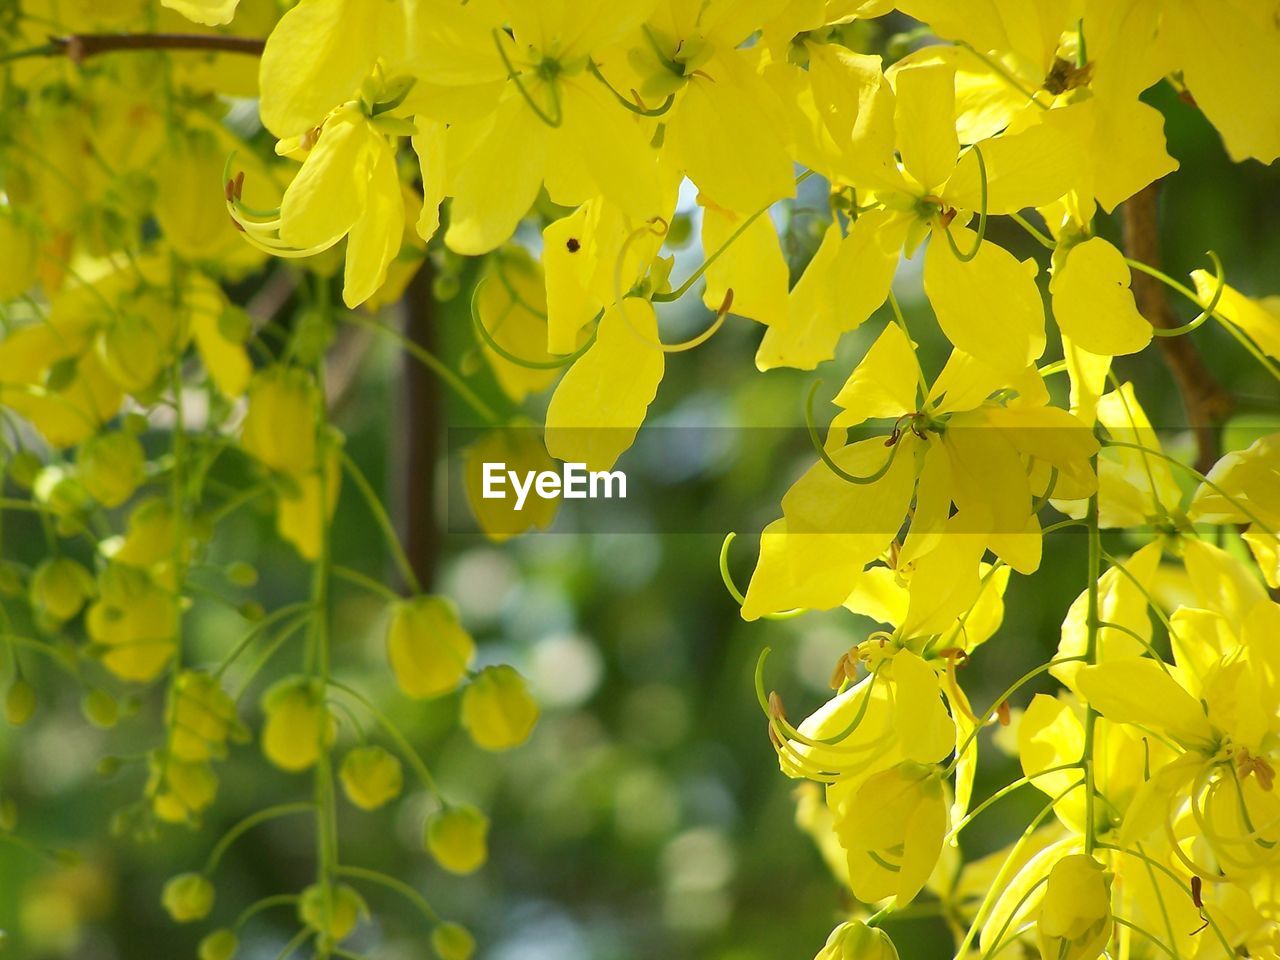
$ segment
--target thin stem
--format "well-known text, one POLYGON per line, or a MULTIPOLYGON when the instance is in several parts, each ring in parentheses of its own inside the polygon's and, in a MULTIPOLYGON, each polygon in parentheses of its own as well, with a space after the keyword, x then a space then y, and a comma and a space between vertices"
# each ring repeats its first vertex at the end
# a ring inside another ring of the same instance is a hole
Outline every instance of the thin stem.
POLYGON ((889 442, 890 451, 884 463, 870 475, 858 476, 849 473, 839 466, 827 451, 817 430, 813 408, 815 396, 823 381, 817 380, 812 385, 806 400, 805 415, 806 425, 811 443, 821 460, 835 475, 849 483, 857 485, 869 485, 878 482, 889 472, 896 458, 901 442, 889 442))
POLYGON ((251 814, 229 829, 211 851, 201 872, 207 877, 211 876, 216 870, 219 863, 231 845, 245 833, 260 824, 283 817, 313 811, 314 804, 307 802, 295 802, 273 806, 251 814))
POLYGON ((401 348, 412 356, 438 377, 451 389, 487 423, 494 426, 502 420, 488 404, 446 365, 431 353, 402 334, 383 325, 375 320, 349 312, 344 318, 346 322, 370 329, 397 341, 401 348))
POLYGON ((1034 668, 1016 680, 996 699, 988 710, 979 716, 973 728, 957 750, 954 758, 944 772, 944 776, 949 776, 963 755, 985 726, 998 712, 1001 704, 1005 702, 1023 686, 1031 680, 1059 665, 1081 661, 1085 658, 1079 656, 1054 658, 1034 668))
MULTIPOLYGON (((719 555, 719 567, 723 582, 727 590, 740 607, 746 604, 745 596, 736 584, 728 567, 728 556, 730 547, 738 535, 734 532, 730 532, 725 537, 719 555)), ((762 615, 764 620, 785 620, 794 618, 808 611, 804 608, 795 608, 791 610, 762 615)))
POLYGON ((1015 212, 1006 215, 1020 226, 1041 245, 1050 250, 1056 250, 1057 244, 1048 236, 1032 225, 1026 218, 1015 212))
POLYGON ((29 58, 65 56, 77 64, 90 57, 113 52, 152 50, 199 50, 261 56, 265 46, 265 39, 214 34, 136 33, 132 34, 80 34, 51 38, 48 43, 0 55, 0 64, 29 58))
POLYGON ((950 840, 956 836, 971 822, 992 805, 1022 787, 1032 783, 1035 779, 1055 773, 1080 768, 1081 764, 1077 761, 1052 767, 1021 777, 1002 788, 993 794, 968 813, 948 834, 946 839, 950 840))
POLYGON ((339 875, 374 883, 398 893, 415 905, 433 925, 440 923, 441 919, 429 902, 416 890, 402 881, 379 871, 354 866, 344 865, 336 870, 339 875))
POLYGON ((987 227, 988 215, 988 200, 989 188, 987 170, 984 157, 978 145, 974 144, 971 149, 977 158, 980 175, 981 207, 975 241, 972 250, 966 253, 961 252, 950 230, 950 224, 942 228, 952 252, 961 263, 971 263, 977 256, 984 240, 987 227))
POLYGON ((365 500, 376 522, 384 535, 387 546, 402 577, 415 594, 422 592, 422 585, 411 563, 388 514, 376 492, 357 464, 344 449, 340 454, 345 469, 365 500))
POLYGON ((238 932, 251 920, 260 913, 278 906, 295 905, 300 898, 295 894, 278 894, 263 898, 248 907, 241 913, 232 926, 233 931, 238 932))
POLYGON ((398 602, 401 598, 400 596, 384 584, 358 571, 348 567, 335 565, 332 569, 333 575, 348 582, 361 587, 392 603, 398 602))
POLYGON ((357 690, 339 681, 330 679, 327 686, 345 693, 358 702, 374 719, 378 724, 396 744, 427 790, 438 798, 444 798, 433 776, 413 746, 395 724, 371 701, 357 690))
MULTIPOLYGON (((1087 598, 1086 628, 1087 634, 1084 662, 1089 665, 1097 663, 1098 652, 1100 591, 1098 582, 1101 575, 1101 546, 1099 524, 1099 498, 1096 492, 1090 497, 1086 521, 1088 525, 1087 598)), ((1085 826, 1084 853, 1092 856, 1097 840, 1095 817, 1096 767, 1093 757, 1096 725, 1098 715, 1091 703, 1086 705, 1081 763, 1084 767, 1085 781, 1085 826)), ((1097 459, 1095 454, 1093 466, 1096 473, 1097 459)))

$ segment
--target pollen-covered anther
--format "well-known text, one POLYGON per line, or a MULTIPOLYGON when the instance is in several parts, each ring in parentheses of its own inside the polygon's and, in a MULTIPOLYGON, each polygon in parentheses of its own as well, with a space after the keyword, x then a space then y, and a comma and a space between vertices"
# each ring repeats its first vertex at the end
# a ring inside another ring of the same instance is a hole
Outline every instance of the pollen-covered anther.
POLYGON ((1237 767, 1242 777, 1253 775, 1263 790, 1269 792, 1273 789, 1275 778, 1275 769, 1265 758, 1252 755, 1246 748, 1241 748, 1237 758, 1237 767))

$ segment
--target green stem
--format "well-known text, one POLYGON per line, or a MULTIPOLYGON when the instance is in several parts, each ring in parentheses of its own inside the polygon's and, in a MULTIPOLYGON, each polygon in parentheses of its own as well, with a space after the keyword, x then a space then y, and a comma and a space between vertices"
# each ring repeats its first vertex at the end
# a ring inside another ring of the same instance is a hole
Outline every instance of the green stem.
POLYGON ((415 772, 423 786, 432 794, 443 801, 443 795, 437 783, 424 762, 407 738, 393 722, 371 701, 357 690, 339 681, 330 679, 328 683, 328 687, 341 691, 355 700, 370 714, 387 735, 391 738, 415 772))
POLYGON ((339 867, 337 873, 342 876, 374 883, 396 892, 415 905, 432 924, 439 924, 441 919, 429 902, 416 890, 402 881, 379 871, 347 865, 339 867))
POLYGON ((359 490, 382 533, 387 546, 402 578, 415 594, 422 593, 422 585, 408 557, 391 520, 381 500, 367 478, 352 458, 343 450, 340 454, 345 470, 359 490))
MULTIPOLYGON (((1088 666, 1097 663, 1099 627, 1099 578, 1101 574, 1101 547, 1099 525, 1099 498, 1096 492, 1090 497, 1086 521, 1088 525, 1087 598, 1086 631, 1087 635, 1084 661, 1088 666)), ((1087 704, 1084 725, 1084 739, 1081 762, 1084 766, 1085 782, 1085 826, 1084 851, 1086 855, 1092 855, 1097 842, 1095 816, 1096 772, 1093 754, 1098 713, 1091 704, 1087 704)), ((1094 460, 1095 473, 1097 464, 1095 455, 1094 460)))
POLYGON ((211 851, 202 870, 205 877, 211 877, 216 870, 222 858, 237 839, 256 826, 274 819, 314 810, 314 804, 307 802, 295 802, 273 806, 251 814, 229 829, 211 851))
POLYGON ((396 341, 401 348, 438 377, 483 420, 490 425, 497 425, 501 420, 494 410, 451 369, 431 353, 402 334, 372 319, 348 312, 344 318, 346 322, 375 331, 396 341))
POLYGON ((1022 787, 1032 783, 1035 779, 1058 772, 1080 768, 1081 764, 1077 761, 1048 768, 1022 777, 1001 788, 969 812, 948 834, 946 839, 951 840, 956 836, 970 823, 995 803, 1022 787))
POLYGON ((335 565, 332 570, 333 575, 348 582, 361 587, 392 603, 400 602, 401 597, 388 587, 375 579, 348 567, 335 565))

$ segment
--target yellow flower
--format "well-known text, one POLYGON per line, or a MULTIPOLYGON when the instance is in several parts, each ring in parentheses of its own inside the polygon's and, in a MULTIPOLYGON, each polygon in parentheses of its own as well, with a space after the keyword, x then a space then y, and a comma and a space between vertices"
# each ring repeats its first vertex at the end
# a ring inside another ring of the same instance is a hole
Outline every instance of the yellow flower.
POLYGON ((35 689, 25 678, 18 677, 13 680, 6 692, 4 708, 5 717, 8 723, 15 727, 25 725, 31 718, 37 706, 37 699, 35 689))
POLYGON ((314 381, 305 371, 297 368, 277 366, 255 374, 249 389, 249 405, 242 428, 242 442, 245 449, 270 469, 295 476, 305 474, 314 469, 316 462, 317 406, 320 401, 314 381))
POLYGON ((599 322, 595 344, 568 370, 553 393, 546 415, 546 441, 548 452, 557 459, 585 464, 592 471, 610 470, 620 455, 630 447, 654 399, 665 370, 665 356, 658 344, 657 318, 650 301, 632 297, 624 300, 620 306, 608 309, 599 322))
POLYGON ((377 809, 396 797, 401 792, 403 781, 402 767, 398 759, 380 746, 372 745, 351 750, 345 755, 340 768, 340 778, 347 797, 356 806, 368 811, 377 809))
POLYGON ((1112 877, 1101 864, 1091 856, 1080 854, 1060 859, 1049 873, 1037 926, 1042 960, 1094 960, 1102 954, 1111 936, 1113 925, 1110 900, 1112 877))
POLYGON ((446 922, 438 925, 433 929, 431 936, 432 946, 440 960, 470 960, 475 951, 476 945, 474 938, 465 928, 455 922, 446 922))
POLYGON ((104 506, 110 508, 118 507, 131 497, 144 480, 144 453, 141 445, 134 434, 124 431, 116 431, 98 435, 85 442, 79 449, 77 457, 77 473, 81 483, 93 498, 104 506))
POLYGON ((93 577, 80 563, 68 557, 57 557, 44 560, 33 574, 31 584, 31 597, 34 608, 55 623, 66 622, 77 614, 94 591, 93 577))
POLYGON ((470 874, 483 865, 487 858, 487 838, 489 827, 489 820, 481 811, 471 806, 448 806, 432 816, 427 821, 424 838, 426 847, 439 864, 450 872, 459 875, 470 874))
POLYGON ((882 929, 870 927, 859 921, 850 921, 839 925, 832 931, 824 947, 814 960, 898 960, 898 953, 890 937, 882 929))
POLYGON ((153 754, 149 759, 150 775, 147 792, 151 799, 152 809, 159 820, 169 823, 197 824, 201 813, 213 803, 217 796, 218 779, 207 762, 185 762, 171 755, 153 754))
POLYGON ((177 622, 177 606, 174 597, 159 585, 144 571, 122 563, 111 562, 98 578, 98 600, 90 606, 86 616, 86 625, 90 636, 101 648, 100 656, 104 666, 121 679, 144 683, 157 677, 173 654, 177 622))
POLYGON ((278 682, 263 695, 263 708, 267 716, 262 733, 262 749, 268 760, 281 769, 290 772, 301 772, 316 764, 322 750, 327 750, 332 743, 336 732, 334 719, 324 702, 324 690, 319 681, 302 677, 289 677, 278 682))
POLYGON ((185 873, 173 877, 165 884, 162 894, 162 905, 175 922, 182 923, 197 921, 205 918, 213 907, 215 892, 213 886, 205 876, 195 873, 185 873))
POLYGON ((948 800, 937 768, 906 762, 868 777, 837 813, 836 830, 848 854, 849 880, 854 896, 870 904, 894 895, 897 906, 905 906, 923 888, 938 861, 948 825, 948 800))
POLYGON ((537 720, 539 712, 538 706, 529 693, 522 677, 509 665, 485 667, 466 688, 463 695, 461 714, 462 723, 478 746, 490 751, 503 751, 520 745, 528 738, 537 720))
POLYGON ((249 732, 237 718, 235 703, 213 675, 194 670, 184 670, 176 678, 165 720, 170 728, 169 749, 173 756, 188 762, 199 762, 226 757, 227 741, 244 742, 249 732))
POLYGON ((232 930, 224 928, 213 931, 205 936, 199 943, 197 953, 199 960, 232 960, 238 950, 239 944, 238 938, 232 930))
POLYGON ((353 932, 362 916, 367 916, 368 910, 362 897, 348 885, 338 884, 328 888, 321 884, 313 884, 305 889, 300 896, 298 912, 301 921, 319 934, 321 942, 331 944, 340 942, 353 932))
POLYGON ((474 641, 461 625, 455 608, 447 598, 435 596, 422 596, 393 605, 387 633, 387 651, 390 664, 398 685, 406 695, 419 699, 442 695, 456 689, 465 677, 474 653, 474 641))

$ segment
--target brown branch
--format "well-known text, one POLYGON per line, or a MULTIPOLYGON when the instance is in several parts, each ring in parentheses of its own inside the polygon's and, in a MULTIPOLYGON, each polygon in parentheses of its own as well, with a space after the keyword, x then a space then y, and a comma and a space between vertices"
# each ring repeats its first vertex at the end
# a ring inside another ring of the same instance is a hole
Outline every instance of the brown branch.
POLYGON ((50 37, 48 43, 36 47, 0 54, 0 63, 27 58, 64 56, 78 64, 90 57, 113 52, 149 50, 185 50, 235 53, 260 57, 265 47, 265 39, 215 34, 134 33, 130 34, 78 34, 61 37, 50 37))
MULTIPOLYGON (((1218 426, 1230 415, 1235 401, 1209 371, 1189 336, 1157 337, 1165 362, 1172 374, 1197 442, 1196 468, 1206 474, 1222 453, 1218 426)), ((1156 269, 1161 267, 1158 207, 1160 185, 1153 183, 1124 203, 1123 212, 1125 243, 1129 257, 1156 269)), ((1135 271, 1132 285, 1139 311, 1156 328, 1171 329, 1178 325, 1163 284, 1154 277, 1135 271)))
MULTIPOLYGON (((393 459, 398 519, 406 554, 421 585, 429 590, 436 577, 442 541, 442 532, 436 513, 438 487, 443 481, 439 467, 440 450, 444 437, 444 398, 437 379, 419 363, 406 354, 403 360, 393 459)), ((438 348, 440 313, 432 288, 433 267, 429 257, 408 286, 402 301, 404 313, 404 334, 411 342, 433 352, 438 348)))

